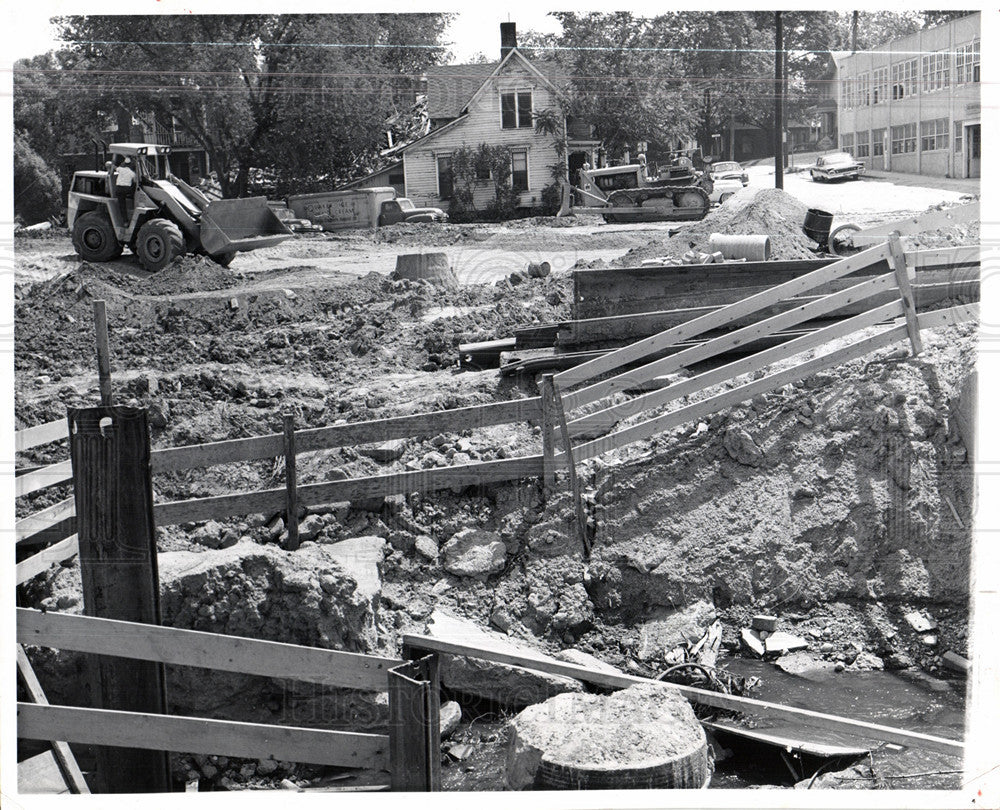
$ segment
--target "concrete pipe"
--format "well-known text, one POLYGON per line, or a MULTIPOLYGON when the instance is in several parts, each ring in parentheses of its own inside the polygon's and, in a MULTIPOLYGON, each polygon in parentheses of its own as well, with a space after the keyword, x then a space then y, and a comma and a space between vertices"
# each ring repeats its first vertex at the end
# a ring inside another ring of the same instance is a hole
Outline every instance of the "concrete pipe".
POLYGON ((766 261, 770 259, 771 252, 770 239, 768 235, 727 235, 716 233, 712 233, 709 238, 710 252, 721 252, 725 259, 744 259, 748 261, 766 261))

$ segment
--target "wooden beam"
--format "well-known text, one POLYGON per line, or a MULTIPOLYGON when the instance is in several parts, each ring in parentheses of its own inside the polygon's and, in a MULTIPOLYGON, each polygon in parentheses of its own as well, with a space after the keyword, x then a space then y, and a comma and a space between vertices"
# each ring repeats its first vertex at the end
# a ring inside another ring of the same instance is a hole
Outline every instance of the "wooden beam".
POLYGON ((102 406, 112 406, 113 398, 111 382, 110 356, 106 307, 105 300, 97 300, 93 302, 98 369, 101 400, 102 406))
MULTIPOLYGON (((578 460, 594 457, 608 451, 673 428, 750 399, 757 394, 768 392, 820 370, 844 363, 906 338, 907 334, 905 325, 899 325, 870 337, 762 378, 721 393, 710 398, 575 447, 574 454, 578 460)), ((921 328, 943 327, 960 322, 978 319, 979 305, 971 304, 921 314, 918 319, 921 328)))
POLYGON ((556 411, 559 422, 563 445, 563 451, 562 456, 565 460, 571 485, 577 530, 581 543, 584 560, 589 559, 591 550, 587 529, 586 517, 583 508, 581 487, 575 463, 573 450, 564 409, 558 388, 554 388, 556 411))
POLYGON ((834 280, 887 260, 889 251, 882 245, 841 260, 731 304, 718 311, 704 315, 579 366, 564 371, 555 376, 555 382, 562 387, 570 387, 670 346, 679 341, 718 327, 834 280))
POLYGON ((75 534, 46 548, 16 564, 16 584, 21 585, 36 576, 48 570, 52 565, 64 562, 78 554, 78 539, 75 534))
MULTIPOLYGON (((540 397, 535 397, 433 412, 296 431, 297 453, 302 453, 342 446, 350 446, 422 435, 435 435, 443 431, 455 431, 522 421, 538 422, 541 417, 540 397)), ((283 455, 283 433, 153 451, 153 471, 158 472, 195 468, 237 461, 277 457, 283 455)))
POLYGON ((299 680, 323 685, 378 692, 387 691, 386 674, 388 669, 401 663, 400 659, 359 654, 249 638, 138 623, 17 608, 17 634, 19 643, 182 666, 188 666, 276 678, 299 680))
MULTIPOLYGON (((90 790, 74 756, 66 741, 54 739, 49 740, 59 769, 70 791, 75 794, 89 794, 90 790)), ((16 645, 16 655, 18 674, 33 703, 44 706, 50 705, 40 683, 21 644, 16 645)))
POLYGON ((916 306, 913 291, 911 287, 911 275, 916 275, 913 270, 908 269, 898 232, 894 232, 890 235, 888 244, 892 263, 901 301, 908 332, 914 356, 921 354, 922 350, 922 343, 917 319, 916 306))
MULTIPOLYGON (((427 492, 459 486, 463 487, 539 476, 542 465, 542 455, 533 455, 514 458, 353 479, 349 479, 298 486, 298 499, 303 506, 417 492, 427 492)), ((153 509, 157 525, 168 525, 192 521, 222 518, 233 515, 262 513, 278 511, 284 506, 285 492, 283 488, 156 504, 153 509)))
MULTIPOLYGON (((70 447, 72 461, 84 613, 90 616, 156 625, 160 624, 159 585, 153 516, 148 417, 145 408, 104 406, 68 409, 71 430, 70 447)), ((101 655, 89 659, 91 701, 99 707, 141 712, 164 713, 166 709, 165 675, 161 664, 150 662, 129 662, 101 655)), ((168 792, 172 789, 167 751, 150 751, 146 745, 126 750, 112 750, 104 746, 97 750, 98 775, 109 793, 168 792)))
POLYGON ((15 478, 15 497, 20 497, 53 486, 65 483, 72 479, 72 471, 71 462, 68 460, 50 465, 15 478))
POLYGON ((35 447, 67 439, 69 434, 67 420, 63 418, 47 423, 34 426, 15 432, 15 452, 22 452, 35 447))
MULTIPOLYGON (((863 300, 892 287, 895 280, 893 272, 867 280, 846 289, 800 305, 700 344, 573 392, 564 397, 564 407, 570 410, 632 387, 637 383, 690 366, 721 353, 741 347, 780 331, 835 311, 846 305, 863 300)), ((885 317, 892 317, 898 314, 887 310, 885 317)))
POLYGON ((18 702, 18 737, 44 740, 61 735, 69 742, 121 748, 149 749, 256 759, 266 758, 343 767, 383 770, 387 765, 388 736, 380 735, 144 713, 62 706, 40 706, 18 702))
POLYGON ((900 301, 896 298, 889 303, 867 312, 806 334, 779 345, 689 378, 678 381, 661 389, 634 398, 626 402, 589 414, 570 423, 570 435, 580 435, 604 427, 609 427, 624 417, 655 408, 715 385, 767 367, 777 362, 791 358, 800 353, 903 314, 900 301))
POLYGON ((555 408, 555 398, 552 374, 543 374, 541 385, 542 417, 542 432, 543 484, 546 489, 553 490, 555 486, 554 445, 555 438, 554 427, 556 419, 555 408))
POLYGON ((284 414, 283 419, 284 458, 286 483, 286 521, 287 537, 285 545, 286 550, 296 550, 299 546, 296 459, 296 443, 294 419, 294 414, 290 412, 284 414))
POLYGON ((690 701, 702 705, 741 712, 767 718, 791 719, 816 727, 834 730, 957 756, 963 756, 965 748, 964 743, 954 740, 744 697, 740 697, 636 676, 608 672, 556 661, 544 655, 519 654, 497 649, 485 650, 466 643, 433 637, 405 634, 402 643, 415 649, 483 659, 576 679, 596 685, 613 688, 623 688, 642 683, 653 683, 675 689, 690 701))

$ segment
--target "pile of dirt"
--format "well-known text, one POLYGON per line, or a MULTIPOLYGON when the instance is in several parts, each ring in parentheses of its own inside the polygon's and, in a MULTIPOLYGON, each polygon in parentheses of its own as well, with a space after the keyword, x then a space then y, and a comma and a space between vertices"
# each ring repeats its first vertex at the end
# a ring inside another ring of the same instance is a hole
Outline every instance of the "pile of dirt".
POLYGON ((767 234, 771 238, 771 259, 800 259, 815 258, 816 244, 803 233, 802 227, 808 210, 806 206, 790 194, 778 189, 763 189, 755 191, 744 190, 700 221, 684 227, 679 233, 669 239, 651 241, 646 246, 634 248, 611 263, 615 266, 638 266, 643 260, 665 256, 679 257, 689 249, 709 252, 709 238, 712 233, 731 235, 767 234))

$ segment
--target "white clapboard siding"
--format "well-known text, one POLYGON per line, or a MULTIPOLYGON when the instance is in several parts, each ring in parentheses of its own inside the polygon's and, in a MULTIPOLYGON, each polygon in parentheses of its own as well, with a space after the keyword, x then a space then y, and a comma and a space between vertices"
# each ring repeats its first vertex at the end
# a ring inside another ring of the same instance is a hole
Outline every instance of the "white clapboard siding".
MULTIPOLYGON (((404 154, 404 166, 406 194, 417 206, 435 206, 447 210, 448 202, 438 197, 436 157, 449 155, 456 149, 466 145, 476 149, 482 143, 507 145, 510 149, 528 148, 529 191, 521 196, 521 205, 540 205, 542 189, 552 182, 551 166, 559 160, 553 136, 537 134, 533 128, 501 129, 500 92, 504 90, 531 90, 533 94, 532 107, 534 111, 558 108, 556 96, 542 79, 517 59, 510 59, 500 75, 492 79, 461 120, 407 149, 404 154)), ((480 182, 475 191, 475 206, 482 208, 494 198, 493 182, 489 180, 480 182)))

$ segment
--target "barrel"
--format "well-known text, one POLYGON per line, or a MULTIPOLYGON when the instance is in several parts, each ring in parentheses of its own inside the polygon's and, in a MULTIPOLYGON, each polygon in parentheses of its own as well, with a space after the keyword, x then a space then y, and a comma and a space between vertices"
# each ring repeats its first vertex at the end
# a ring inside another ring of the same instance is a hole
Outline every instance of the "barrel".
POLYGON ((809 208, 803 224, 803 231, 809 238, 821 245, 827 242, 830 232, 833 220, 833 215, 826 211, 814 208, 809 208))
POLYGON ((744 259, 750 261, 765 261, 770 259, 771 249, 769 236, 752 234, 746 235, 729 235, 717 233, 712 233, 709 238, 709 248, 712 253, 721 252, 725 259, 744 259))

